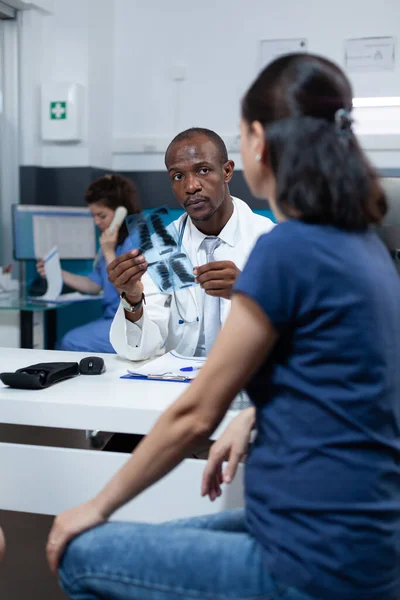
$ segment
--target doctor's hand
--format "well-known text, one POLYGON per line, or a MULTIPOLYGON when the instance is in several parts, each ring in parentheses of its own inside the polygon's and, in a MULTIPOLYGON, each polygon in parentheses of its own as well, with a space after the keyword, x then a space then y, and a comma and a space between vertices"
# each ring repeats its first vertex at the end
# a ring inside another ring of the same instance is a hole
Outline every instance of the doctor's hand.
POLYGON ((41 277, 45 279, 46 278, 45 269, 45 264, 43 259, 42 258, 38 260, 36 264, 36 269, 38 273, 41 277))
POLYGON ((230 261, 214 261, 194 269, 194 274, 196 278, 196 282, 199 283, 208 295, 213 296, 230 299, 232 294, 232 290, 240 271, 234 263, 230 261))
POLYGON ((61 559, 67 544, 74 538, 85 531, 105 522, 106 518, 101 513, 94 500, 91 500, 77 507, 67 511, 57 516, 50 531, 46 547, 46 553, 51 572, 56 573, 61 559))
POLYGON ((224 483, 231 483, 235 476, 239 462, 244 458, 247 453, 253 426, 255 422, 255 410, 253 406, 242 411, 230 424, 221 436, 211 447, 207 464, 203 473, 201 492, 202 497, 208 495, 211 501, 213 501, 222 494, 221 485, 224 483), (223 472, 223 463, 227 460, 228 464, 223 472))
POLYGON ((139 250, 133 250, 118 257, 109 264, 107 268, 108 278, 111 283, 115 286, 120 293, 125 292, 128 301, 134 304, 138 303, 142 298, 143 288, 141 281, 142 276, 146 271, 148 265, 144 257, 140 254, 139 250))

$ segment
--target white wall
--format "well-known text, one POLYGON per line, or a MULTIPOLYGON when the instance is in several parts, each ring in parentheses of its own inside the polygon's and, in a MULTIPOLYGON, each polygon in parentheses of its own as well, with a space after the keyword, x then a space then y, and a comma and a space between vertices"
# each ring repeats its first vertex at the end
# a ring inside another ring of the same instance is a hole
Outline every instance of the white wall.
MULTIPOLYGON (((344 39, 354 37, 397 35, 400 21, 400 2, 396 0, 336 0, 330 3, 319 0, 232 0, 228 3, 216 0, 207 0, 196 3, 185 0, 172 0, 165 2, 154 0, 115 0, 115 59, 114 86, 118 93, 115 97, 114 112, 114 132, 117 137, 154 134, 169 134, 198 122, 226 133, 235 132, 237 128, 239 99, 261 66, 260 61, 259 39, 307 37, 310 51, 323 54, 344 65, 344 39), (187 64, 188 78, 182 85, 183 89, 180 116, 175 124, 174 120, 177 83, 172 81, 172 68, 175 63, 187 64)), ((400 95, 400 60, 395 72, 358 74, 351 75, 356 96, 367 96, 378 92, 383 96, 400 95)))
MULTIPOLYGON (((400 21, 400 0, 337 0, 333 3, 319 0, 252 0, 205 0, 201 3, 174 0, 52 0, 53 14, 49 16, 33 11, 25 11, 22 16, 21 37, 22 164, 65 165, 83 165, 132 170, 163 169, 163 151, 174 134, 187 127, 198 125, 215 129, 226 139, 229 148, 240 167, 240 161, 236 153, 240 98, 260 68, 260 39, 306 37, 310 51, 326 55, 343 66, 345 38, 396 35, 400 21), (39 139, 39 82, 52 80, 81 82, 86 88, 85 138, 79 145, 43 144, 39 139), (176 66, 185 68, 185 81, 174 81, 173 74, 176 66)), ((379 167, 400 167, 400 108, 356 110, 357 126, 364 145, 379 167)), ((400 96, 400 59, 394 72, 350 73, 356 96, 400 96)))
MULTIPOLYGON (((162 156, 133 154, 147 143, 161 148, 179 130, 196 125, 213 128, 225 137, 232 149, 238 128, 240 98, 261 67, 259 41, 263 39, 296 38, 308 38, 309 51, 320 53, 344 66, 344 40, 353 37, 384 36, 397 35, 400 21, 400 0, 336 0, 330 3, 319 0, 235 0, 204 0, 200 3, 177 0, 162 1, 158 0, 115 0, 114 139, 114 168, 162 168, 162 156), (177 83, 171 78, 175 64, 186 65, 187 80, 177 83)), ((356 96, 400 96, 400 59, 394 72, 350 74, 356 96)), ((400 109, 365 109, 357 111, 359 132, 372 134, 393 132, 400 133, 400 109)), ((400 167, 400 155, 391 151, 383 159, 384 165, 400 167)), ((375 141, 370 137, 367 144, 373 149, 375 141)), ((382 159, 382 154, 374 156, 376 163, 382 159)))
POLYGON ((20 24, 21 114, 21 163, 25 165, 64 166, 89 166, 112 168, 113 79, 114 57, 113 27, 114 9, 113 0, 54 0, 52 13, 48 15, 32 10, 19 13, 20 24), (69 82, 83 84, 85 91, 83 140, 79 143, 50 144, 40 140, 40 84, 46 82, 69 82))
POLYGON ((2 104, 0 118, 0 221, 1 228, 0 241, 0 255, 2 264, 9 264, 13 258, 12 214, 11 206, 19 201, 19 105, 18 72, 18 26, 14 20, 0 21, 0 82, 2 93, 2 104))
POLYGON ((41 11, 45 13, 51 13, 54 8, 54 0, 35 0, 31 1, 21 0, 3 0, 4 3, 14 8, 19 10, 36 9, 41 11))

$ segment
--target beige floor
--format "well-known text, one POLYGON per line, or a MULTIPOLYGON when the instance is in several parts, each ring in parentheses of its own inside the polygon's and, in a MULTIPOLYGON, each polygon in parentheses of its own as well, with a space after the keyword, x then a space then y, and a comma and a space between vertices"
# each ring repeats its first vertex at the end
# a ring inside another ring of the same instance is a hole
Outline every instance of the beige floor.
MULTIPOLYGON (((0 511, 0 524, 6 536, 7 548, 5 559, 0 565, 0 600, 65 600, 66 596, 60 590, 56 579, 50 572, 46 563, 44 550, 48 532, 54 517, 4 511, 0 511)), ((46 430, 41 428, 19 427, 0 425, 0 441, 51 445, 65 447, 83 448, 88 446, 83 433, 64 430, 46 430)))

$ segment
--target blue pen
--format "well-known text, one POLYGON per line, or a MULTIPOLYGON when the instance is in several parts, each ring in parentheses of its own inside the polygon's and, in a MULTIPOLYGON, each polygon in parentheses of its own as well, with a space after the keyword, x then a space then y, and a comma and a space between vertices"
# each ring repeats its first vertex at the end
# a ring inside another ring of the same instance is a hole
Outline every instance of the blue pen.
POLYGON ((195 371, 200 369, 202 367, 197 367, 190 366, 186 367, 180 368, 180 371, 183 372, 190 372, 195 371))

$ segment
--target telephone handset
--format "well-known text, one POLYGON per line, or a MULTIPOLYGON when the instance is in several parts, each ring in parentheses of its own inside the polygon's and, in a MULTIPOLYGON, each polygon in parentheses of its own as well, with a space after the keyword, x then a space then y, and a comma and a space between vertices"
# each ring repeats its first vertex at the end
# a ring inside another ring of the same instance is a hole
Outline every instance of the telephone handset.
MULTIPOLYGON (((118 227, 119 228, 127 215, 127 210, 124 206, 119 206, 115 211, 114 216, 110 225, 107 231, 111 233, 118 227)), ((97 253, 94 262, 94 268, 97 264, 103 254, 101 248, 97 253)))
POLYGON ((115 229, 120 227, 126 217, 128 212, 126 208, 122 206, 119 206, 115 211, 115 213, 111 223, 108 229, 109 233, 113 233, 115 229))

